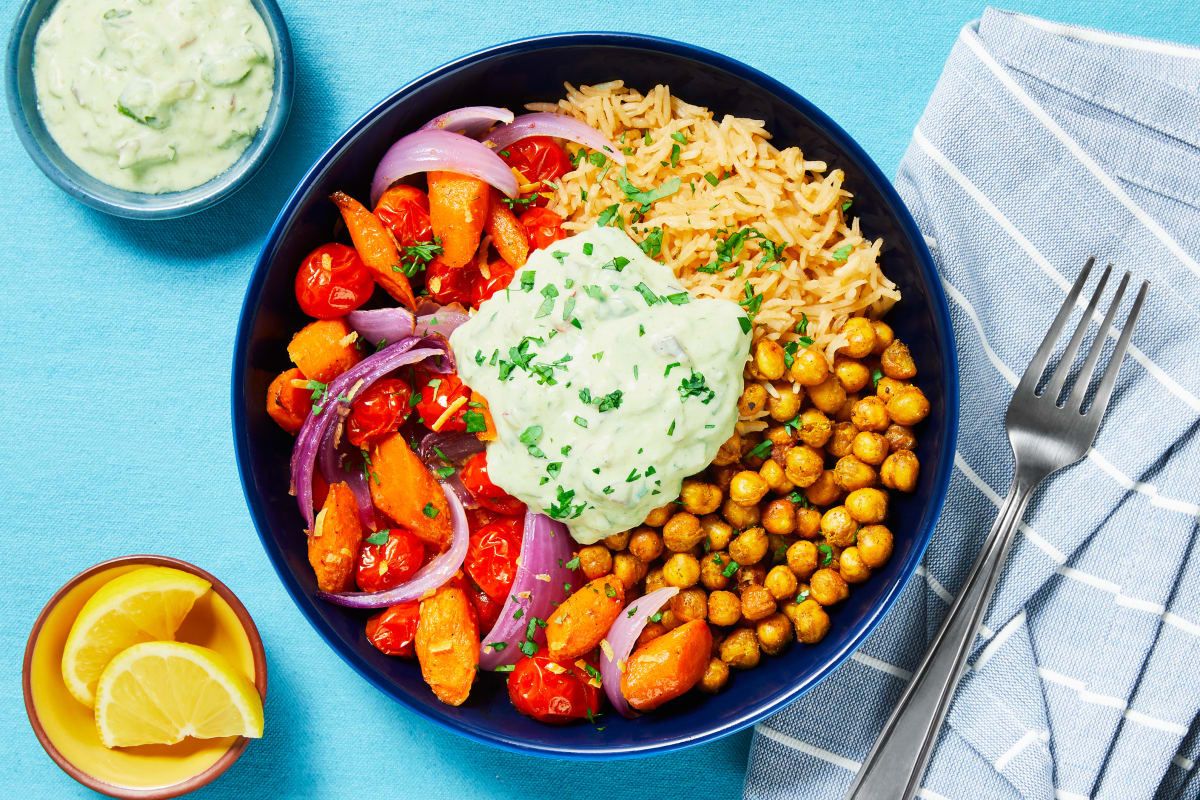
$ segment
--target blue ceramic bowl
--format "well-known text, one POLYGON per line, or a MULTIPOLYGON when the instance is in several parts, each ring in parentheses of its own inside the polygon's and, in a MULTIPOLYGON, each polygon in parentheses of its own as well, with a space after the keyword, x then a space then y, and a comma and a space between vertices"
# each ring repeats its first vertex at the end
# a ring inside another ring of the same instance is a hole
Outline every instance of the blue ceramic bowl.
POLYGON ((275 52, 274 95, 262 127, 238 160, 227 170, 204 184, 183 191, 157 194, 138 193, 110 186, 85 172, 64 154, 47 129, 38 110, 32 67, 34 43, 40 26, 58 0, 26 0, 17 16, 10 35, 6 61, 8 106, 14 127, 23 145, 39 168, 64 191, 87 205, 117 216, 140 219, 162 219, 183 216, 203 210, 227 198, 248 182, 270 155, 288 122, 293 94, 293 60, 287 27, 275 0, 249 0, 266 24, 275 52))
POLYGON ((233 366, 232 409, 237 455, 247 500, 266 551, 296 603, 315 628, 346 661, 380 689, 420 715, 472 739, 523 753, 593 759, 670 751, 730 734, 763 718, 804 694, 848 657, 883 617, 920 561, 944 499, 953 458, 958 404, 955 353, 947 307, 934 267, 913 220, 885 176, 841 128, 801 96, 775 80, 725 56, 674 41, 617 33, 584 33, 547 36, 502 45, 459 59, 408 84, 357 121, 319 160, 300 183, 274 224, 252 275, 239 326, 233 366), (864 232, 884 239, 883 265, 905 296, 888 320, 911 349, 922 371, 918 381, 935 409, 920 434, 921 477, 917 492, 893 502, 894 557, 832 614, 832 632, 817 646, 794 647, 781 657, 767 658, 753 671, 734 675, 725 691, 713 697, 691 696, 634 721, 607 714, 603 732, 588 724, 550 728, 521 715, 510 704, 502 677, 482 675, 466 704, 456 708, 440 704, 424 684, 415 662, 386 657, 369 645, 363 631, 365 615, 318 600, 302 532, 304 524, 288 491, 288 463, 292 442, 265 414, 264 399, 269 381, 288 366, 285 348, 293 332, 307 323, 293 296, 294 273, 303 256, 333 235, 338 214, 326 197, 337 188, 365 197, 376 162, 396 138, 451 107, 485 103, 519 109, 529 101, 558 99, 564 82, 595 83, 617 78, 644 89, 665 82, 680 97, 725 113, 765 120, 777 146, 801 145, 807 158, 823 160, 844 170, 864 232))

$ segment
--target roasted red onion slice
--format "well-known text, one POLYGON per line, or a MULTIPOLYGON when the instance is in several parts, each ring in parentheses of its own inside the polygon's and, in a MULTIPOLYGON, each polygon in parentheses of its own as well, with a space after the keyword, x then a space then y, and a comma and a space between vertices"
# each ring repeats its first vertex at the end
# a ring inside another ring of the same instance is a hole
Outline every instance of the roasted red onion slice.
POLYGON ((629 718, 637 716, 621 692, 620 683, 625 664, 649 618, 660 610, 680 590, 675 587, 665 587, 631 601, 613 624, 601 645, 600 671, 604 690, 613 707, 623 716, 629 718))
POLYGON ((348 324, 360 334, 367 343, 377 347, 381 341, 386 345, 413 336, 425 336, 435 333, 448 338, 451 333, 469 318, 466 310, 455 304, 418 316, 403 307, 352 311, 347 317, 348 324))
POLYGON ((488 183, 509 197, 518 196, 518 186, 516 178, 510 169, 494 150, 469 137, 443 130, 428 129, 416 131, 401 138, 388 149, 377 167, 371 185, 371 205, 375 205, 380 197, 392 184, 414 173, 443 170, 471 176, 488 183))
POLYGON ((368 530, 373 531, 377 528, 373 502, 370 493, 367 477, 360 465, 348 466, 351 462, 353 449, 343 436, 339 446, 325 445, 325 439, 333 439, 337 426, 333 424, 327 431, 318 450, 318 465, 326 482, 330 485, 339 482, 347 482, 354 496, 361 525, 368 530))
POLYGON ((458 133, 476 139, 487 131, 496 123, 511 123, 514 118, 513 112, 504 108, 488 106, 470 106, 456 109, 443 113, 421 126, 419 130, 437 129, 458 133))
POLYGON ((602 154, 621 165, 626 164, 624 154, 594 128, 574 118, 555 113, 539 112, 518 116, 509 124, 498 127, 483 140, 484 144, 498 150, 503 149, 517 141, 532 136, 540 135, 566 139, 602 154))
POLYGON ((458 470, 467 458, 484 450, 484 445, 473 433, 459 432, 429 432, 422 438, 418 453, 423 462, 434 472, 449 467, 456 470, 450 474, 440 478, 459 498, 467 509, 478 508, 479 502, 463 485, 458 470))
POLYGON ((452 536, 449 548, 436 557, 415 574, 409 581, 394 588, 379 592, 347 592, 333 593, 319 592, 318 596, 335 604, 359 609, 377 609, 420 598, 442 586, 454 576, 461 566, 468 550, 469 532, 465 511, 455 494, 443 486, 449 507, 452 525, 452 536))
POLYGON ((534 631, 534 641, 540 648, 545 642, 544 630, 532 620, 547 620, 553 610, 570 592, 568 585, 575 581, 575 571, 565 565, 573 558, 573 542, 565 525, 546 516, 526 511, 522 544, 513 586, 494 626, 481 643, 480 668, 494 670, 501 666, 514 664, 522 655, 520 645, 527 640, 528 630, 534 631))

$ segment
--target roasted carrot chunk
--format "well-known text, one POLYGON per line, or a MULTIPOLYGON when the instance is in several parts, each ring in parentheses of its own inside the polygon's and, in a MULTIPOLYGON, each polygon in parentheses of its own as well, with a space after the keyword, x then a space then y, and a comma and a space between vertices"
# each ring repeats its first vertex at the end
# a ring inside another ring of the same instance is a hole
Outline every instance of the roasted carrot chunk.
POLYGON ((326 384, 357 363, 362 357, 356 344, 357 336, 342 319, 313 321, 294 335, 287 348, 289 357, 305 377, 326 384))
POLYGON ((529 252, 529 244, 524 227, 509 208, 501 200, 502 195, 493 188, 490 201, 485 229, 492 239, 492 243, 504 261, 514 268, 522 267, 526 262, 529 252))
POLYGON ((563 662, 578 658, 597 647, 623 609, 624 589, 622 582, 613 575, 605 575, 586 584, 560 604, 549 620, 546 629, 548 655, 554 660, 563 662))
POLYGON ((621 678, 621 692, 632 707, 642 711, 648 711, 684 694, 701 679, 710 660, 712 644, 711 632, 705 620, 697 619, 688 622, 656 638, 634 651, 627 660, 621 678))
POLYGON ((338 483, 329 486, 328 493, 321 510, 315 518, 313 528, 308 537, 308 558, 317 578, 318 587, 323 591, 332 592, 351 590, 360 545, 363 538, 355 498, 348 484, 338 483))
POLYGON ((434 235, 441 242, 442 252, 441 259, 452 269, 461 268, 469 263, 475 255, 488 217, 490 187, 479 179, 454 173, 434 171, 427 173, 430 208, 430 217, 434 235))
POLYGON ((331 195, 331 199, 340 210, 355 248, 377 283, 392 297, 411 309, 415 309, 415 298, 408 279, 400 269, 401 259, 395 242, 379 218, 355 199, 339 191, 331 195))
POLYGON ((282 429, 293 435, 299 432, 312 407, 312 390, 297 387, 293 382, 305 380, 303 373, 298 368, 291 368, 278 375, 268 387, 266 407, 269 415, 282 429))
POLYGON ((372 478, 369 482, 372 499, 375 505, 398 525, 408 529, 423 541, 440 549, 445 547, 452 535, 449 507, 444 494, 433 475, 409 446, 402 435, 397 433, 380 440, 371 450, 372 478))
POLYGON ((423 678, 440 701, 453 706, 461 705, 467 698, 476 675, 479 657, 480 640, 478 627, 469 598, 461 588, 448 585, 437 590, 432 596, 422 600, 415 638, 415 648, 423 678))

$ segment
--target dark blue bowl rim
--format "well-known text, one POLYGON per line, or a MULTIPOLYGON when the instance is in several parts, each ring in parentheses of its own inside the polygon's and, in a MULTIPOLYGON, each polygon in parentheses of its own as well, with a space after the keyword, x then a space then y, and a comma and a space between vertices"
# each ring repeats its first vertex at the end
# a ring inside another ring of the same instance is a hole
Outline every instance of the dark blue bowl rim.
POLYGON ((959 397, 958 366, 949 309, 937 272, 918 227, 889 180, 855 140, 831 118, 791 88, 760 71, 721 53, 667 38, 619 32, 592 31, 551 34, 507 42, 470 53, 430 71, 404 85, 363 115, 338 138, 303 176, 273 224, 252 273, 239 319, 232 374, 232 419, 236 456, 243 489, 258 535, 276 571, 294 601, 325 641, 355 670, 378 689, 426 719, 463 737, 515 753, 582 760, 602 760, 664 753, 715 740, 748 727, 789 705, 831 674, 858 649, 896 601, 919 565, 934 531, 947 493, 956 445, 959 397), (698 60, 766 88, 806 114, 859 161, 868 179, 876 186, 911 243, 933 306, 938 348, 945 355, 947 406, 940 417, 945 448, 928 502, 933 511, 920 531, 898 580, 841 649, 817 671, 770 702, 748 709, 740 716, 697 735, 681 735, 629 747, 578 749, 517 740, 499 734, 481 735, 409 701, 407 695, 360 664, 351 651, 321 620, 307 611, 309 597, 279 561, 270 555, 270 536, 261 502, 250 486, 249 433, 245 419, 244 369, 250 344, 251 321, 256 311, 252 301, 260 294, 271 256, 287 220, 294 214, 308 183, 328 166, 342 146, 374 120, 384 108, 433 79, 480 58, 498 54, 536 51, 565 45, 633 47, 698 60))
POLYGON ((276 56, 277 78, 273 99, 262 127, 243 153, 229 168, 207 182, 183 191, 150 195, 111 187, 114 193, 132 198, 164 198, 161 205, 136 206, 114 202, 96 195, 61 171, 49 158, 32 130, 32 125, 21 105, 18 68, 20 41, 29 24, 34 7, 40 0, 24 0, 11 29, 5 54, 7 107, 17 136, 32 160, 49 179, 70 196, 91 207, 116 216, 133 219, 166 219, 189 215, 209 208, 227 199, 248 183, 270 157, 286 128, 290 115, 294 86, 294 64, 288 27, 276 0, 260 0, 265 11, 264 22, 278 43, 276 56), (172 203, 170 199, 184 192, 197 194, 194 198, 183 204, 172 203))

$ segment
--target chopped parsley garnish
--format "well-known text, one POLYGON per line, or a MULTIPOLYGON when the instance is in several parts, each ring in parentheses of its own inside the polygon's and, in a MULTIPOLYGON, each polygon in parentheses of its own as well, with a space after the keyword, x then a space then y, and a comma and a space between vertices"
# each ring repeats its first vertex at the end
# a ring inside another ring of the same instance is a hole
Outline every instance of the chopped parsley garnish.
POLYGON ((650 622, 654 622, 656 623, 661 621, 663 615, 661 611, 653 614, 648 618, 650 622))
POLYGON ((871 374, 872 388, 877 390, 879 382, 882 378, 883 374, 879 368, 872 370, 871 374))
POLYGON ((743 333, 751 333, 752 325, 748 317, 738 317, 739 326, 740 326, 743 333))
POLYGON ((843 212, 848 210, 852 204, 852 200, 844 202, 841 206, 843 212))
POLYGON ((422 510, 423 514, 428 517, 432 519, 437 517, 440 511, 431 503, 427 503, 422 510))
POLYGON ((556 250, 551 253, 552 257, 556 260, 563 265, 565 257, 569 255, 566 251, 556 250))
POLYGON ((653 258, 660 255, 663 232, 662 228, 656 227, 649 232, 643 241, 638 245, 647 256, 653 258))
POLYGON ((719 182, 720 179, 710 171, 705 173, 703 177, 709 184, 715 187, 719 182))
POLYGON ((843 263, 847 261, 848 257, 852 250, 852 245, 847 244, 833 251, 832 255, 834 259, 840 263, 843 263))
POLYGON ((616 598, 616 592, 614 588, 609 583, 605 583, 605 593, 608 598, 616 598))
POLYGON ((770 439, 765 439, 749 451, 749 455, 758 458, 765 458, 771 451, 773 443, 770 439))
POLYGON ((582 247, 582 251, 584 255, 592 255, 593 251, 593 244, 590 242, 585 242, 582 247))
POLYGON ((487 431, 486 419, 482 413, 472 410, 464 412, 462 418, 466 425, 466 432, 472 433, 485 432, 487 431))
POLYGON ((556 299, 559 293, 556 287, 552 285, 547 285, 540 291, 544 299, 534 315, 534 319, 547 316, 552 312, 556 299))
POLYGON ((796 597, 796 603, 802 603, 807 600, 810 594, 810 589, 804 589, 799 592, 796 597))
POLYGON ((706 385, 704 374, 692 370, 690 376, 682 380, 678 388, 682 402, 691 397, 699 397, 703 404, 708 404, 715 396, 715 392, 706 385))
POLYGON ((805 508, 811 507, 806 497, 798 490, 793 490, 788 496, 788 500, 794 504, 799 505, 805 508))
POLYGON ((670 425, 667 430, 667 435, 669 436, 673 435, 674 429, 675 431, 676 421, 673 419, 670 425))
POLYGON ((590 163, 597 167, 603 167, 606 163, 607 159, 604 154, 597 152, 593 152, 589 154, 588 159, 590 163))
POLYGON ((807 330, 809 322, 806 313, 802 312, 802 318, 800 322, 796 323, 795 329, 797 333, 802 335, 807 333, 807 330))
MULTIPOLYGON (((669 166, 675 169, 678 165, 681 152, 679 144, 673 144, 671 148, 669 166)), ((694 184, 692 184, 693 192, 694 195, 694 184)))
POLYGON ((619 220, 619 205, 614 203, 601 211, 597 218, 597 227, 603 227, 608 226, 613 222, 614 218, 619 220))
POLYGON ((455 473, 455 468, 452 466, 444 466, 446 467, 441 467, 434 470, 435 475, 440 479, 444 480, 455 473))
POLYGON ((722 575, 727 578, 731 577, 736 573, 740 566, 737 561, 730 560, 722 570, 722 575))
POLYGON ((365 538, 364 540, 367 544, 378 545, 386 544, 390 536, 390 529, 385 528, 378 531, 365 538))
POLYGON ((622 169, 622 177, 618 179, 618 185, 622 190, 629 201, 639 204, 639 214, 644 215, 653 203, 677 193, 681 185, 681 180, 677 177, 669 179, 655 189, 649 190, 640 190, 628 180, 627 169, 622 169))
POLYGON ((639 282, 634 288, 644 299, 648 306, 652 306, 658 302, 659 300, 658 296, 653 292, 645 282, 639 282))
POLYGON ((602 265, 600 269, 613 270, 619 272, 623 271, 624 267, 629 264, 629 259, 619 256, 617 256, 602 265))
POLYGON ((552 462, 546 466, 546 471, 551 478, 557 478, 560 473, 562 465, 562 462, 552 462))
POLYGON ((605 301, 605 296, 600 287, 593 285, 584 285, 583 287, 584 293, 598 301, 605 301))
POLYGON ((530 292, 534 286, 535 278, 535 270, 527 270, 522 272, 520 280, 521 289, 526 292, 530 292))
POLYGON ((763 294, 755 292, 749 281, 746 281, 744 285, 744 298, 738 302, 742 306, 747 310, 749 316, 752 317, 756 315, 761 307, 763 299, 763 294))
POLYGON ((831 563, 833 558, 832 549, 830 545, 826 544, 822 544, 817 547, 822 556, 821 565, 827 565, 831 563))
POLYGON ((675 367, 681 366, 680 362, 672 362, 666 365, 664 373, 664 377, 669 376, 670 371, 675 367))
POLYGON ((565 567, 572 570, 580 568, 580 559, 578 555, 577 555, 571 559, 564 564, 565 567))
POLYGON ((622 401, 623 391, 618 389, 601 398, 598 405, 598 411, 603 412, 610 410, 619 408, 622 401))
POLYGON ((545 455, 538 446, 543 434, 543 427, 539 425, 534 425, 526 428, 519 436, 519 441, 526 446, 529 454, 537 458, 545 458, 545 455))
POLYGON ((435 257, 443 252, 440 238, 434 237, 431 242, 423 242, 408 246, 400 247, 401 260, 399 266, 393 266, 392 270, 401 272, 408 277, 413 277, 425 269, 425 265, 435 257))
POLYGON ((669 295, 666 296, 667 301, 674 305, 682 305, 690 302, 690 298, 686 291, 669 295))
POLYGON ((671 134, 671 138, 677 142, 681 144, 687 144, 688 142, 687 136, 681 131, 678 131, 671 134))
POLYGON ((575 424, 583 428, 588 428, 588 421, 584 418, 579 416, 575 416, 574 419, 575 424))

